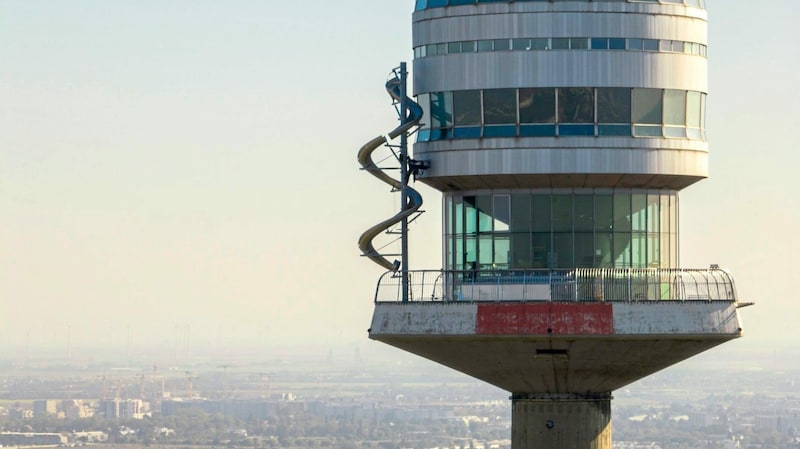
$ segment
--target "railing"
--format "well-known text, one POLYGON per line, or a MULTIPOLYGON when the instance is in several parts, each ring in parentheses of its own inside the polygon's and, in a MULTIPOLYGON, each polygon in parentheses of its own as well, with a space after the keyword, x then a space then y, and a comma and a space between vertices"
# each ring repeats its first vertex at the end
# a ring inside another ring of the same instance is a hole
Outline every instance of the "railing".
MULTIPOLYGON (((408 301, 599 301, 621 302, 668 300, 678 301, 697 300, 710 301, 714 300, 737 301, 735 285, 732 276, 725 270, 717 268, 701 269, 632 269, 581 268, 572 270, 480 270, 472 271, 430 270, 408 271, 408 301)), ((375 302, 402 302, 402 279, 395 273, 387 272, 380 278, 376 289, 375 302)))

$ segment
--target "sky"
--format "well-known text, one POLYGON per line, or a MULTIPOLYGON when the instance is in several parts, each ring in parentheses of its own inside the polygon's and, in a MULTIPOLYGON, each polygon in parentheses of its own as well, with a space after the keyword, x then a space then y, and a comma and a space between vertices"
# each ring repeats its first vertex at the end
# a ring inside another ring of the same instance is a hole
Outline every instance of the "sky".
MULTIPOLYGON (((132 352, 145 358, 153 346, 235 351, 242 346, 366 344, 374 290, 382 269, 358 255, 357 238, 364 229, 394 213, 400 202, 385 186, 357 168, 356 152, 364 142, 395 127, 398 121, 382 86, 393 67, 411 59, 411 0, 290 1, 130 0, 0 1, 0 351, 13 357, 47 349, 78 357, 90 348, 132 352)), ((758 303, 741 311, 746 337, 728 345, 731 356, 746 348, 792 349, 800 339, 800 280, 793 264, 800 253, 800 201, 795 193, 800 158, 793 140, 800 57, 794 31, 800 8, 795 0, 766 0, 760 3, 709 0, 709 94, 710 178, 681 192, 681 262, 684 267, 705 267, 714 262, 733 271, 742 300, 758 303)), ((411 269, 440 269, 440 195, 422 186, 426 213, 411 227, 411 269)))

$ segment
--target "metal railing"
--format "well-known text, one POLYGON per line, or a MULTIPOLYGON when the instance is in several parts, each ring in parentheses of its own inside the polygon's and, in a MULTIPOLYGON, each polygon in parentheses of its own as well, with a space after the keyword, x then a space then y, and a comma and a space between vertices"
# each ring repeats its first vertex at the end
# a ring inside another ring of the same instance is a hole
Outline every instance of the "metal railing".
MULTIPOLYGON (((582 268, 571 270, 485 270, 468 271, 446 270, 420 270, 408 272, 408 301, 599 301, 620 302, 670 300, 677 301, 698 300, 711 301, 716 300, 737 301, 735 285, 732 276, 725 270, 713 267, 708 269, 642 269, 582 268)), ((387 272, 379 279, 374 302, 404 302, 402 295, 402 279, 395 273, 387 272)))

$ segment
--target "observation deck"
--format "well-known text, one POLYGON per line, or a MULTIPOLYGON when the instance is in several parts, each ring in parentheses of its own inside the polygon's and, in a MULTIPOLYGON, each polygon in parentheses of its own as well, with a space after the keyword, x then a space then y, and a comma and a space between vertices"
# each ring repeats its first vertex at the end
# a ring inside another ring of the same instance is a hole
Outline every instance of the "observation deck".
POLYGON ((727 271, 719 269, 577 269, 569 270, 437 271, 409 271, 409 301, 402 301, 400 277, 393 273, 386 273, 378 282, 370 337, 458 370, 515 394, 582 394, 611 391, 724 342, 742 336, 736 308, 740 307, 733 279, 727 271))

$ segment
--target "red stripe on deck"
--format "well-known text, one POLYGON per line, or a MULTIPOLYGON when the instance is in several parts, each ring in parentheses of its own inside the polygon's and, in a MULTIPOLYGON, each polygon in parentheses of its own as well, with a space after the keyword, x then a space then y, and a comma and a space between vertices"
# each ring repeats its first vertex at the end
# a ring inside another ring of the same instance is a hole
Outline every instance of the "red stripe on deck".
POLYGON ((574 335, 609 335, 613 333, 613 316, 612 305, 607 303, 488 303, 478 305, 476 327, 476 334, 503 335, 535 334, 574 335))

